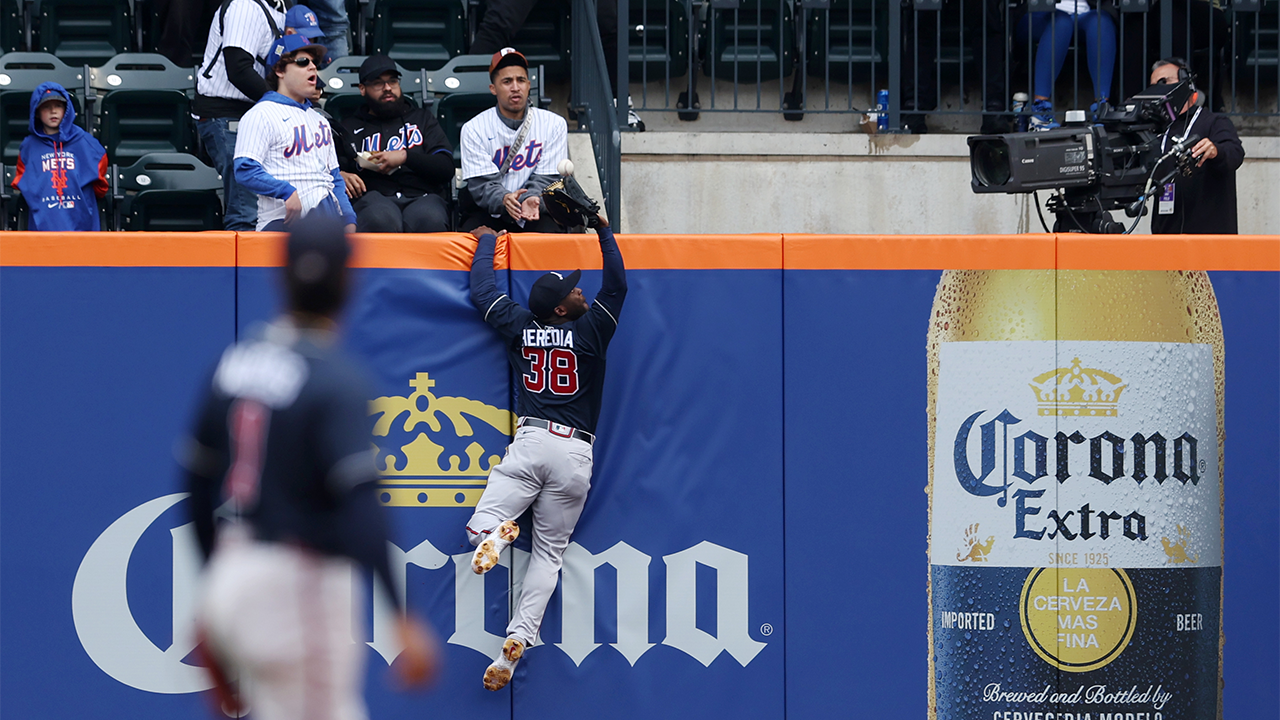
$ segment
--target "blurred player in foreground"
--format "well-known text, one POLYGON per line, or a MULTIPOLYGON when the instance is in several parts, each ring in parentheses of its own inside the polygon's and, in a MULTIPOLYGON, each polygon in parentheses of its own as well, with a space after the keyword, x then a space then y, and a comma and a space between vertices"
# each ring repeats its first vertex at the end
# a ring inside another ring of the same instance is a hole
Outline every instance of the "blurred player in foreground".
MULTIPOLYGON (((185 458, 191 512, 206 565, 199 610, 203 648, 224 707, 239 712, 250 708, 259 720, 362 720, 367 716, 362 685, 367 647, 353 639, 352 618, 363 616, 351 584, 356 563, 377 575, 397 606, 401 598, 389 571, 387 515, 378 500, 367 407, 370 395, 363 371, 338 346, 336 319, 347 297, 349 244, 339 219, 314 216, 299 219, 287 241, 287 263, 283 273, 288 311, 225 351, 207 386, 185 458)), ((392 668, 406 685, 424 684, 437 673, 438 645, 427 627, 397 607, 397 633, 404 649, 392 668)))

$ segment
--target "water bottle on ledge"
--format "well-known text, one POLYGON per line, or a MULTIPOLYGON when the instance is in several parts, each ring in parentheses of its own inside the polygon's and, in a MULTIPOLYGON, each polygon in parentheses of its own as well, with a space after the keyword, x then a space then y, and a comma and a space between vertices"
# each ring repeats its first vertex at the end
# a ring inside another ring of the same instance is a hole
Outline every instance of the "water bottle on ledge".
POLYGON ((889 93, 888 89, 880 89, 877 94, 877 119, 879 131, 886 131, 888 127, 889 93))
POLYGON ((1013 100, 1012 109, 1015 115, 1015 126, 1017 132, 1027 132, 1028 120, 1025 114, 1025 110, 1029 97, 1027 93, 1023 92, 1018 92, 1013 95, 1013 100))

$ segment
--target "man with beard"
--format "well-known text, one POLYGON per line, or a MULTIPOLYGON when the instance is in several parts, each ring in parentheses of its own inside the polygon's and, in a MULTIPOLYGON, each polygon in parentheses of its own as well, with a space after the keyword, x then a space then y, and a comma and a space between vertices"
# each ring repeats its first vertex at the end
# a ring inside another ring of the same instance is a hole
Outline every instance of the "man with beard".
POLYGON ((403 98, 398 68, 388 56, 379 54, 366 59, 359 70, 360 90, 365 102, 355 113, 341 122, 344 138, 353 153, 342 153, 342 176, 357 215, 357 232, 390 233, 400 232, 427 233, 448 231, 450 215, 447 203, 448 184, 454 176, 453 156, 447 138, 432 112, 411 105, 403 98))

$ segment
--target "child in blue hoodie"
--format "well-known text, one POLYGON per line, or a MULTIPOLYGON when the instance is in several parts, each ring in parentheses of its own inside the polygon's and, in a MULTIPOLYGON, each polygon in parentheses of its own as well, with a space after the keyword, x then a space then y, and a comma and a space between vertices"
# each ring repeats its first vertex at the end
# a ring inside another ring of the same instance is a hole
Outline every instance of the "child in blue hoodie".
POLYGON ((47 82, 38 86, 31 96, 30 133, 22 142, 13 186, 21 192, 30 210, 28 229, 35 231, 96 231, 100 229, 97 199, 105 196, 109 188, 106 177, 107 159, 103 146, 88 133, 74 124, 75 110, 65 89, 57 83, 47 82))

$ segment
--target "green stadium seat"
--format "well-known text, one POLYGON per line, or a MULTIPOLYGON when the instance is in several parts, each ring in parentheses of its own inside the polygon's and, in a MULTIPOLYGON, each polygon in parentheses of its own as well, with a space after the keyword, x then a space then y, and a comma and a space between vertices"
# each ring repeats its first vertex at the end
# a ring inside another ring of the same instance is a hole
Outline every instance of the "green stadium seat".
POLYGON ((37 49, 42 52, 52 53, 70 65, 98 65, 106 62, 115 55, 135 50, 129 0, 38 0, 39 31, 37 49))
POLYGON ((129 53, 115 56, 101 67, 90 69, 90 83, 95 92, 104 94, 101 103, 99 121, 99 137, 112 163, 130 164, 151 153, 189 153, 195 150, 193 123, 190 113, 190 98, 194 91, 194 70, 178 67, 162 55, 146 53, 129 53))
POLYGON ((706 26, 704 47, 708 49, 709 56, 704 65, 707 76, 747 83, 783 79, 791 74, 796 57, 796 37, 791 4, 786 0, 712 0, 709 19, 706 26))
POLYGON ((223 183, 217 172, 192 155, 177 153, 154 153, 145 156, 127 168, 112 167, 112 192, 116 229, 130 231, 191 232, 222 229, 222 203, 218 195, 223 183))
POLYGON ((631 82, 659 81, 668 78, 678 78, 687 74, 689 59, 689 16, 687 8, 680 0, 636 0, 629 4, 629 71, 631 82))
POLYGON ((373 0, 372 6, 370 54, 386 54, 401 65, 412 70, 440 68, 453 57, 462 53, 465 45, 466 27, 461 0, 373 0))

